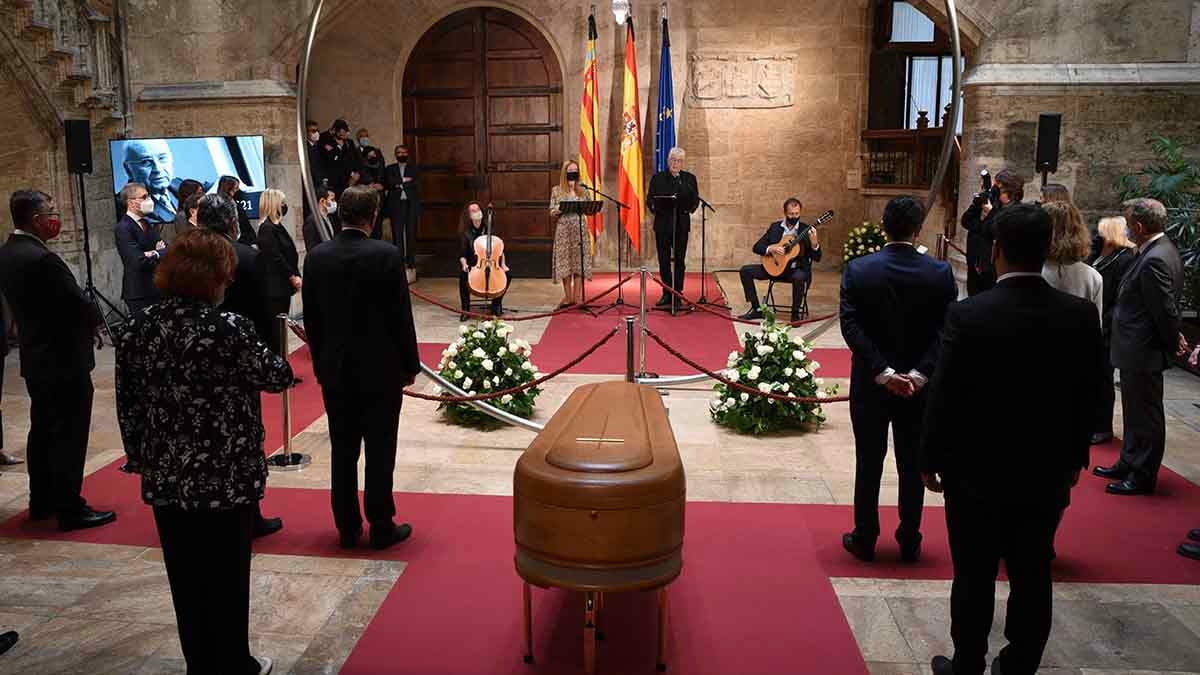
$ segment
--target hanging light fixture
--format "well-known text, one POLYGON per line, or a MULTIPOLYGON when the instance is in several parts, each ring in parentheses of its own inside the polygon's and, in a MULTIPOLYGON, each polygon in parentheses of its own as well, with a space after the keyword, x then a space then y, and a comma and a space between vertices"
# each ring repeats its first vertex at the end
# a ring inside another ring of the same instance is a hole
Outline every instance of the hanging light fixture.
POLYGON ((613 12, 618 25, 624 25, 631 11, 631 4, 629 0, 613 0, 613 12))

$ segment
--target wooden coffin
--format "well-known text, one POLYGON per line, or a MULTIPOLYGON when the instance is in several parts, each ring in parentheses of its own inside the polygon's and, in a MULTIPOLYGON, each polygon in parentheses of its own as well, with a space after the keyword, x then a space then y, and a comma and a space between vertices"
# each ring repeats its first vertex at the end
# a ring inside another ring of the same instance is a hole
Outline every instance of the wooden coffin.
POLYGON ((525 581, 541 587, 559 587, 582 591, 630 591, 657 588, 672 582, 681 572, 686 485, 684 471, 664 404, 655 389, 627 382, 608 382, 578 387, 517 462, 514 478, 514 522, 517 571, 525 581))

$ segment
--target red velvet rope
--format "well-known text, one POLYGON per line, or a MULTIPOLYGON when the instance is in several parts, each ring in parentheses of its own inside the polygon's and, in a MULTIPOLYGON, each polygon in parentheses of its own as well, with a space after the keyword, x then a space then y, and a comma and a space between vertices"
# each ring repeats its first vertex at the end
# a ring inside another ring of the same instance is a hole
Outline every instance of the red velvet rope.
POLYGON ((967 255, 966 251, 953 242, 948 236, 945 240, 946 244, 951 248, 955 250, 965 257, 967 255))
POLYGON ((651 338, 670 354, 691 367, 733 389, 753 395, 790 403, 837 403, 850 401, 848 396, 828 398, 804 397, 795 397, 778 394, 768 393, 731 381, 720 375, 705 368, 682 354, 666 343, 650 329, 644 329, 645 334, 651 338))
MULTIPOLYGON (((586 306, 615 291, 622 286, 633 280, 634 276, 630 275, 618 282, 608 289, 587 299, 580 303, 554 311, 519 317, 503 317, 504 322, 522 322, 551 317, 577 310, 582 307, 586 306)), ((415 297, 428 303, 448 311, 459 314, 464 314, 471 318, 484 319, 495 319, 499 318, 491 315, 462 310, 443 303, 420 292, 410 286, 409 291, 415 297)))
MULTIPOLYGON (((651 279, 665 290, 690 306, 726 320, 739 323, 760 326, 760 321, 743 319, 722 313, 705 306, 693 302, 663 282, 656 275, 650 275, 651 279)), ((786 325, 790 327, 798 327, 803 325, 822 322, 838 316, 835 312, 827 315, 801 320, 779 325, 786 325)))

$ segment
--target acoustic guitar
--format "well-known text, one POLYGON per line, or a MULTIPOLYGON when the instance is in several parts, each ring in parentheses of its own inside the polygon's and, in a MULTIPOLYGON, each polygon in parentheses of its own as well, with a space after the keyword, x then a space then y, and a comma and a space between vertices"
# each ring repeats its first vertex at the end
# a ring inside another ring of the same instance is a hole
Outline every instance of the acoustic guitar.
POLYGON ((802 242, 812 228, 823 224, 833 219, 834 211, 829 209, 814 222, 793 236, 784 236, 782 240, 772 246, 782 246, 785 251, 781 254, 769 254, 762 256, 762 264, 770 277, 777 278, 783 275, 792 261, 800 254, 803 249, 802 242))

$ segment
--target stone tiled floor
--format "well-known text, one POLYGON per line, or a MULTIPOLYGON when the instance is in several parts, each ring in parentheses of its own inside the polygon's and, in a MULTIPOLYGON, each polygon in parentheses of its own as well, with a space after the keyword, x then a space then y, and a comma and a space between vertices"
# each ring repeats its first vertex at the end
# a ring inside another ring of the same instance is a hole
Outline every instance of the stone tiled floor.
MULTIPOLYGON (((21 631, 21 643, 0 659, 0 673, 182 673, 183 668, 161 556, 157 549, 110 545, 0 540, 0 628, 21 631)), ((853 490, 853 443, 846 406, 828 406, 829 422, 817 433, 745 438, 713 425, 707 415, 709 388, 697 386, 667 391, 666 401, 687 471, 690 500, 850 504, 853 490)), ((400 563, 258 555, 254 559, 252 617, 254 649, 277 658, 277 672, 337 672, 405 565, 400 563)), ((1200 587, 1060 584, 1056 588, 1056 621, 1043 672, 1085 674, 1200 672, 1200 587)), ((397 491, 510 495, 513 465, 532 436, 512 427, 485 433, 447 425, 430 402, 411 400, 405 402, 395 477, 397 491)), ((927 673, 930 656, 948 650, 949 583, 835 578, 834 587, 872 673, 927 673)), ((1200 483, 1200 408, 1200 380, 1174 372, 1167 379, 1169 438, 1167 466, 1200 483)), ((112 351, 100 351, 88 468, 89 473, 122 457, 113 405, 112 351)), ((306 471, 272 475, 272 486, 329 487, 328 424, 322 417, 296 435, 295 448, 314 457, 306 471)), ((13 354, 6 365, 3 400, 5 447, 21 456, 28 427, 28 403, 13 354)), ((415 308, 421 341, 446 342, 457 331, 457 318, 418 301, 415 308)), ((514 288, 507 305, 536 310, 557 301, 560 290, 547 280, 529 280, 514 288)), ((0 519, 24 509, 28 485, 22 468, 0 474, 0 519)), ((606 377, 567 375, 546 385, 535 419, 545 421, 576 386, 606 377)), ((836 310, 837 274, 821 273, 809 297, 813 316, 836 310)), ((444 299, 456 297, 452 280, 426 280, 419 288, 444 299)), ((894 466, 887 467, 880 502, 894 505, 897 485, 894 466)), ((520 323, 517 335, 536 343, 548 321, 520 323)), ((820 347, 845 347, 835 324, 816 339, 820 347)), ((1000 645, 1006 588, 1001 583, 993 641, 1000 645)), ((721 274, 722 288, 740 296, 736 275, 721 274)), ((734 311, 745 311, 745 302, 733 297, 734 311)), ((932 494, 926 503, 941 504, 932 494)))

